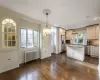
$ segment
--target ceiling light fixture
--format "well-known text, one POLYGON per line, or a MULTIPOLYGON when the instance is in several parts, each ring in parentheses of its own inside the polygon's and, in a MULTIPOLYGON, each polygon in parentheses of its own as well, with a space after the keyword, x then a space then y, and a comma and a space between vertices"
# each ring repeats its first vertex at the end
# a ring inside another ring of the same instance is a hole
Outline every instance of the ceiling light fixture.
POLYGON ((75 25, 73 26, 73 30, 72 34, 77 34, 77 32, 75 30, 75 25))
POLYGON ((96 17, 92 20, 100 20, 100 17, 96 17))
POLYGON ((46 26, 43 30, 44 35, 51 34, 51 29, 49 27, 48 21, 48 17, 51 13, 52 12, 48 9, 44 9, 43 12, 46 16, 46 26))

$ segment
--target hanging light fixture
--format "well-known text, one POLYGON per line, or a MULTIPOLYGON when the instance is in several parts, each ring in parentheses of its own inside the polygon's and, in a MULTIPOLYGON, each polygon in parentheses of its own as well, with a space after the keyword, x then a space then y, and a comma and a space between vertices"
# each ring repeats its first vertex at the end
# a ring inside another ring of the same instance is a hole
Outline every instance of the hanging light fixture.
POLYGON ((51 29, 49 27, 48 21, 48 17, 51 13, 52 12, 48 9, 44 9, 43 12, 46 16, 46 26, 43 30, 44 35, 51 34, 51 29))

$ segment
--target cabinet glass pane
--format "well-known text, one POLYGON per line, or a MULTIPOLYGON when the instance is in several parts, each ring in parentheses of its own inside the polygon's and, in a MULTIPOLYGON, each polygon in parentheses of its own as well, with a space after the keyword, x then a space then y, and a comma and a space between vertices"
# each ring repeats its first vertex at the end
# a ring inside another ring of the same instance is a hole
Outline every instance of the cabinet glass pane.
POLYGON ((8 32, 12 32, 12 29, 10 28, 8 28, 8 32))
POLYGON ((8 47, 11 47, 12 45, 12 41, 8 41, 8 47))
POLYGON ((16 41, 12 41, 12 46, 16 46, 16 41))
POLYGON ((7 33, 3 34, 4 36, 4 40, 7 40, 7 33))
POLYGON ((15 40, 15 35, 12 35, 12 40, 15 40))
POLYGON ((12 40, 12 33, 8 33, 8 40, 12 40))
POLYGON ((12 32, 15 33, 15 29, 12 29, 12 32))
POLYGON ((7 47, 7 41, 4 41, 4 46, 7 47))
POLYGON ((7 32, 7 28, 4 28, 4 32, 7 32))

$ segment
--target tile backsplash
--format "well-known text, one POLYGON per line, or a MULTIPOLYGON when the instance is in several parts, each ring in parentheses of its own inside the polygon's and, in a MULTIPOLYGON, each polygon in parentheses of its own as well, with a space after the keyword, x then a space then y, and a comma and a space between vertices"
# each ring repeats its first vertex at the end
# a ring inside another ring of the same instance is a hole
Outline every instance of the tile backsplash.
POLYGON ((94 45, 99 45, 99 40, 91 40, 91 44, 94 45))

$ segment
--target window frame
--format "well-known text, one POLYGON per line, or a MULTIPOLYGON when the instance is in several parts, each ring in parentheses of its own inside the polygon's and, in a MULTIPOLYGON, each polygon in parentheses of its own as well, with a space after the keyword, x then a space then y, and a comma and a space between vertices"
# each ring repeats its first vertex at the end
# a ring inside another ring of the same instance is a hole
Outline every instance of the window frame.
POLYGON ((74 44, 79 44, 86 45, 87 43, 86 44, 86 39, 84 37, 86 37, 85 34, 86 36, 86 32, 80 32, 77 34, 75 34, 73 38, 74 38, 73 41, 74 39, 74 44), (79 43, 79 40, 78 35, 79 35, 82 34, 83 36, 83 38, 81 39, 83 39, 82 43, 79 43), (75 41, 75 37, 77 37, 76 41, 77 39, 77 42, 75 42, 75 41))
POLYGON ((29 28, 20 28, 20 48, 30 49, 33 48, 38 48, 39 46, 39 32, 40 31, 29 28), (26 47, 22 47, 21 44, 21 29, 25 29, 26 31, 26 47), (33 39, 33 41, 32 39, 33 43, 33 47, 28 48, 27 44, 28 42, 28 30, 32 30, 33 37, 32 35, 33 39), (37 41, 37 46, 34 46, 34 31, 37 31, 38 33, 37 37, 38 43, 37 41))

